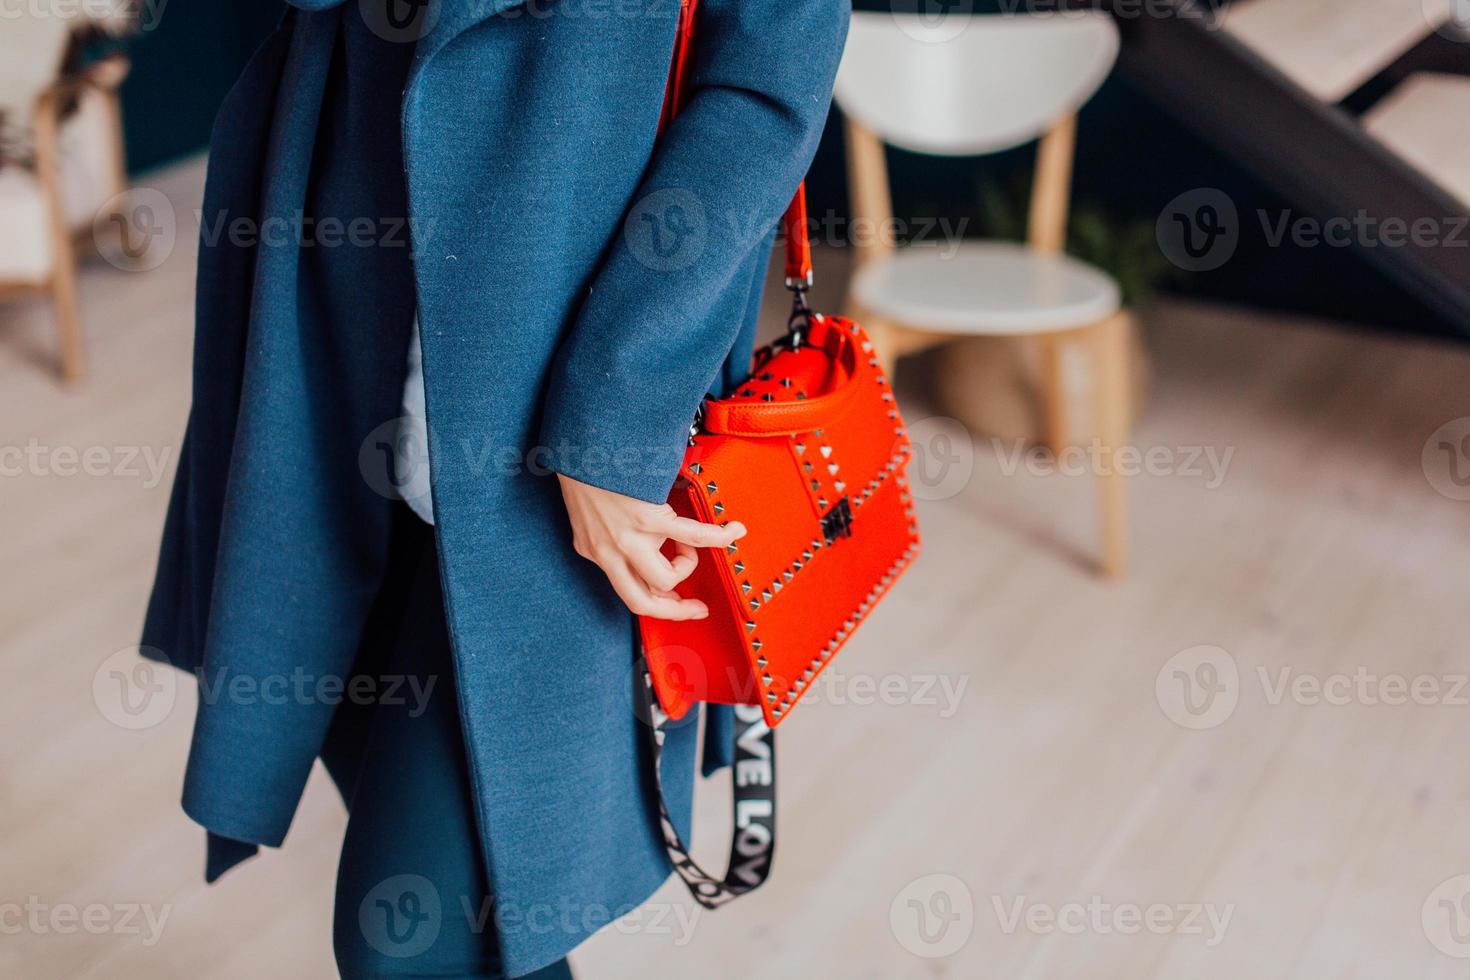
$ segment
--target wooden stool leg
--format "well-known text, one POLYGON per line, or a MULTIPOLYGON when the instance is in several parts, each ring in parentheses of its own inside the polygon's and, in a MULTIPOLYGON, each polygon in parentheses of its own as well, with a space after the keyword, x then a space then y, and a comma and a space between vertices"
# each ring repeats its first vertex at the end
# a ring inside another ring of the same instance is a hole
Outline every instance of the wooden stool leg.
POLYGON ((1064 372, 1064 355, 1067 335, 1059 334, 1041 338, 1042 368, 1040 378, 1040 403, 1043 442, 1054 457, 1060 455, 1069 443, 1068 420, 1068 397, 1064 372))
POLYGON ((1120 312, 1092 328, 1095 340, 1096 406, 1101 452, 1099 462, 1103 471, 1099 474, 1100 494, 1101 554, 1100 570, 1108 578, 1117 578, 1125 572, 1128 559, 1128 525, 1124 479, 1117 471, 1115 452, 1128 441, 1128 317, 1120 312))
POLYGON ((51 287, 57 316, 61 373, 66 381, 78 381, 85 373, 85 355, 78 311, 75 255, 70 230, 66 221, 60 185, 61 160, 58 133, 58 93, 50 89, 37 99, 34 123, 36 167, 48 207, 52 256, 51 287))
POLYGON ((55 257, 51 285, 59 336, 59 350, 62 379, 70 382, 80 380, 87 373, 84 345, 79 317, 74 257, 68 243, 67 248, 59 249, 55 257))

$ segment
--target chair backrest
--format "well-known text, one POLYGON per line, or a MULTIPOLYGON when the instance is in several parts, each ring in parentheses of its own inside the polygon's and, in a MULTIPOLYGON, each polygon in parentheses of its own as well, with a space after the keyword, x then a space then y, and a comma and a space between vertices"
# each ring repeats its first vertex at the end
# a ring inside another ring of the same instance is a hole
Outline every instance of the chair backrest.
POLYGON ((948 16, 940 19, 901 13, 855 13, 835 88, 835 100, 844 113, 887 143, 921 153, 950 156, 992 153, 1034 140, 1087 101, 1109 73, 1118 53, 1118 30, 1109 16, 1095 11, 1066 11, 1045 14, 948 16))
POLYGON ((36 99, 41 92, 57 81, 69 36, 71 21, 48 11, 31 9, 36 5, 23 4, 16 6, 25 13, 3 18, 4 27, 0 31, 0 111, 12 136, 28 133, 36 99))

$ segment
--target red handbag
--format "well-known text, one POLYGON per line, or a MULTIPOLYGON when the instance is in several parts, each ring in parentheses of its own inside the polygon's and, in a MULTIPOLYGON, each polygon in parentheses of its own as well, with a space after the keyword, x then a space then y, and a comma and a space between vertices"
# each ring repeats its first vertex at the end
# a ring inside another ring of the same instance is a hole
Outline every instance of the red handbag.
MULTIPOLYGON (((864 331, 854 322, 813 312, 805 302, 812 276, 804 185, 785 214, 786 283, 795 296, 788 334, 755 354, 751 377, 727 398, 705 401, 691 427, 688 449, 668 502, 683 516, 719 524, 740 520, 749 533, 720 553, 707 552, 676 592, 703 601, 711 611, 707 619, 681 622, 641 618, 644 706, 652 722, 655 765, 665 729, 698 702, 736 705, 736 829, 728 875, 718 880, 693 863, 660 802, 664 839, 675 867, 701 904, 712 908, 758 886, 769 873, 774 846, 774 728, 786 719, 832 658, 919 552, 918 527, 905 469, 912 450, 892 391, 864 331)), ((664 115, 666 125, 681 105, 697 0, 684 0, 664 115)))

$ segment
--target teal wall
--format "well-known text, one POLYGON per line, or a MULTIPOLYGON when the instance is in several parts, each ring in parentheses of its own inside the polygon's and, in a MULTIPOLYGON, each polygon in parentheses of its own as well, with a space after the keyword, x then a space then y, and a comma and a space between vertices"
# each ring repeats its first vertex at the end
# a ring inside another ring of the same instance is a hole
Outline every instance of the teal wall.
POLYGON ((155 25, 150 25, 130 45, 134 66, 122 91, 129 168, 136 174, 204 149, 220 101, 241 70, 248 57, 279 20, 285 5, 271 0, 167 0, 155 25))

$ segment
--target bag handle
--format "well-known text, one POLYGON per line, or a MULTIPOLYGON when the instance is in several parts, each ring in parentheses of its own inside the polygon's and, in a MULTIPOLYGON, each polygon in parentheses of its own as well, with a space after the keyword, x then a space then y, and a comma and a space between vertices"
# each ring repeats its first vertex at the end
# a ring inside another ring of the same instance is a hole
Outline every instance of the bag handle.
MULTIPOLYGON (((782 219, 786 255, 785 262, 785 281, 788 288, 800 294, 812 286, 813 276, 805 186, 804 181, 798 188, 782 219)), ((689 75, 699 0, 682 0, 671 67, 659 127, 660 134, 672 122, 689 98, 689 75)))
MULTIPOLYGON (((736 753, 732 810, 734 819, 728 868, 723 878, 714 877, 694 861, 672 821, 663 792, 660 768, 670 718, 659 705, 644 655, 640 652, 635 663, 635 697, 641 719, 648 727, 661 837, 672 865, 699 905, 712 910, 762 885, 771 872, 775 843, 775 739, 759 706, 741 705, 734 706, 736 753)), ((680 21, 659 131, 669 124, 687 96, 687 75, 697 0, 681 0, 680 21)), ((787 283, 800 297, 811 281, 809 245, 807 241, 804 189, 800 188, 786 216, 787 252, 787 283)))
POLYGON ((814 430, 829 423, 844 411, 859 388, 857 344, 852 334, 834 325, 824 317, 811 315, 802 342, 803 346, 820 348, 840 366, 846 376, 832 392, 810 398, 786 402, 748 402, 725 399, 706 402, 701 425, 708 433, 744 436, 787 436, 814 430))
POLYGON ((673 823, 666 804, 659 775, 663 748, 670 720, 657 701, 645 659, 640 655, 635 666, 641 720, 650 726, 650 741, 658 805, 660 832, 672 865, 699 905, 713 910, 761 886, 772 870, 775 841, 775 737, 758 705, 734 705, 736 755, 732 771, 740 775, 734 779, 732 811, 734 820, 727 873, 719 879, 702 868, 690 854, 673 823))

